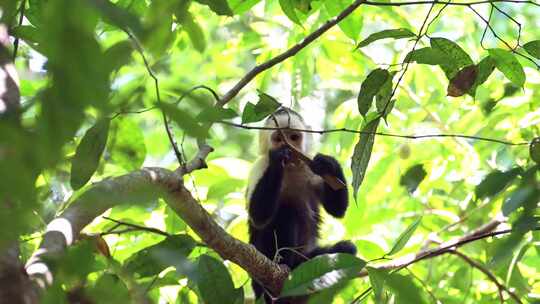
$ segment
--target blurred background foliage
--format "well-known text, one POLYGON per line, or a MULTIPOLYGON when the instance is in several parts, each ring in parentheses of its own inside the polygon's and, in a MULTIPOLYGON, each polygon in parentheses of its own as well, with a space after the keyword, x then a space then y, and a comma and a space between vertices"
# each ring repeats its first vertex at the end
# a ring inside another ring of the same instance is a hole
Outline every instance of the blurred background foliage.
MULTIPOLYGON (((9 26, 20 81, 21 107, 15 119, 3 115, 0 124, 0 200, 10 199, 11 207, 0 210, 0 233, 3 247, 10 241, 21 240, 23 261, 35 250, 45 225, 70 201, 94 182, 146 166, 177 167, 178 162, 166 136, 155 90, 158 79, 160 102, 178 106, 171 115, 173 135, 188 159, 197 151, 198 122, 205 119, 200 114, 216 102, 207 89, 190 89, 203 84, 223 95, 250 69, 288 49, 342 10, 353 1, 262 0, 152 0, 85 1, 81 0, 1 0, 2 22, 9 26)), ((538 152, 526 144, 514 146, 471 138, 436 137, 420 139, 376 136, 364 181, 342 222, 327 216, 321 230, 323 244, 351 238, 358 247, 360 257, 366 260, 380 258, 390 251, 399 235, 421 215, 422 219, 405 248, 391 258, 420 251, 428 239, 437 242, 460 236, 504 214, 517 232, 505 237, 481 240, 461 248, 461 252, 493 272, 498 280, 519 295, 524 302, 540 302, 540 242, 538 232, 530 231, 538 225, 539 179, 538 152)), ((208 296, 208 284, 237 292, 229 303, 252 296, 248 274, 233 263, 221 263, 216 253, 199 243, 194 233, 160 200, 145 206, 120 206, 106 212, 110 218, 162 230, 175 238, 138 229, 104 235, 114 261, 94 255, 84 242, 70 249, 59 266, 56 287, 49 290, 44 301, 55 304, 82 287, 98 303, 126 302, 126 282, 136 281, 146 287, 150 298, 159 303, 213 303, 217 298, 208 296), (167 256, 151 255, 157 248, 172 248, 167 256), (223 264, 231 276, 223 275, 223 264)), ((257 89, 274 97, 282 104, 299 110, 314 130, 341 128, 359 130, 367 121, 358 111, 357 98, 362 83, 373 69, 382 68, 401 73, 405 56, 412 50, 415 38, 378 40, 358 49, 357 43, 382 30, 404 28, 417 34, 430 8, 430 4, 405 6, 362 5, 352 15, 290 59, 260 74, 225 107, 235 112, 229 121, 239 123, 245 104, 258 102, 257 89)), ((529 142, 540 135, 540 76, 532 43, 530 60, 512 55, 527 77, 523 86, 497 68, 472 96, 447 97, 448 78, 439 66, 411 63, 395 94, 395 105, 377 131, 401 135, 460 134, 492 138, 516 143, 529 142)), ((185 177, 185 184, 222 226, 239 240, 248 241, 244 193, 249 166, 257 156, 257 132, 217 122, 209 130, 208 143, 216 149, 208 158, 208 168, 185 177)), ((491 12, 491 28, 512 47, 539 40, 540 6, 532 4, 500 3, 469 6, 435 5, 431 11, 426 35, 419 40, 417 49, 430 46, 430 38, 443 37, 457 43, 476 64, 488 55, 488 48, 510 49, 489 30, 475 11, 487 20, 491 12)), ((485 275, 455 255, 444 255, 413 264, 391 283, 379 303, 408 303, 402 292, 416 292, 428 303, 498 303, 497 286, 485 275)), ((315 136, 316 150, 335 156, 343 163, 349 183, 352 179, 351 159, 359 134, 336 132, 315 136)), ((370 286, 369 279, 354 279, 334 297, 334 303, 349 303, 370 286)), ((118 226, 102 217, 85 230, 89 233, 102 233, 118 226)), ((376 298, 370 295, 364 302, 374 303, 376 298)), ((515 51, 526 54, 521 46, 515 51)))

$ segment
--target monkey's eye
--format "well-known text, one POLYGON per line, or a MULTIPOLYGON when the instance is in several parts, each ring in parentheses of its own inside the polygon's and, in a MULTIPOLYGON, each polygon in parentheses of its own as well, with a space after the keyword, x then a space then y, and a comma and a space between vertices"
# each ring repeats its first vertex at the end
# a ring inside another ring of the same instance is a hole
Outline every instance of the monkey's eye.
POLYGON ((292 134, 291 136, 290 134, 290 138, 292 141, 296 141, 300 139, 300 135, 296 134, 292 134))

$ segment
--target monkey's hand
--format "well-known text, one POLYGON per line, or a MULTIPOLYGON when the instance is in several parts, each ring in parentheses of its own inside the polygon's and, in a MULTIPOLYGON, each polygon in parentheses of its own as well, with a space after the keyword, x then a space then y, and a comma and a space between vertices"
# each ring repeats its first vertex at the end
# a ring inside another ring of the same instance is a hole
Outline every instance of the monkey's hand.
POLYGON ((336 176, 339 171, 339 165, 335 159, 329 156, 318 153, 315 157, 310 165, 310 169, 316 174, 321 176, 324 175, 331 175, 336 176))
POLYGON ((292 156, 291 153, 290 149, 286 146, 282 146, 282 147, 275 149, 269 151, 269 155, 270 165, 279 165, 280 167, 284 167, 286 163, 290 161, 292 156))

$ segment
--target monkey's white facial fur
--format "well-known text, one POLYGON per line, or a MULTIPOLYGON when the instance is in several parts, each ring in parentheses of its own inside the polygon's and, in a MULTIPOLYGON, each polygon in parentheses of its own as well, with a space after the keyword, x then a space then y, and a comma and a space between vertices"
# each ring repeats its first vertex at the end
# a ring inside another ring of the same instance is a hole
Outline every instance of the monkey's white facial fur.
MULTIPOLYGON (((281 128, 285 128, 298 129, 296 130, 282 130, 284 135, 287 137, 287 141, 305 154, 309 154, 311 150, 311 134, 309 133, 297 131, 298 130, 309 130, 309 128, 297 114, 293 113, 282 112, 274 116, 275 120, 271 117, 266 120, 265 127, 272 128, 280 127, 281 128)), ((261 130, 259 138, 259 145, 260 155, 265 156, 269 150, 279 148, 285 144, 280 132, 277 130, 261 130)))

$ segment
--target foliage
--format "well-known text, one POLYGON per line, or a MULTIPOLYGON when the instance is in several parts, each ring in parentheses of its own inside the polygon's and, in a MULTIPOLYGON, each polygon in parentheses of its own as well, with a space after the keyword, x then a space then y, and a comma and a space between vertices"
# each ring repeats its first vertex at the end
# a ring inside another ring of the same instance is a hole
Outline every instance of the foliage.
MULTIPOLYGON (((315 303, 348 303, 366 294, 366 303, 497 303, 499 287, 482 271, 455 255, 442 255, 417 262, 404 269, 388 271, 377 269, 375 259, 395 259, 472 231, 500 215, 506 216, 511 233, 479 240, 458 249, 526 302, 540 301, 539 199, 540 195, 540 39, 538 33, 540 6, 533 3, 486 3, 479 5, 428 4, 395 6, 390 2, 361 6, 349 16, 287 60, 267 70, 264 63, 302 40, 348 7, 353 0, 151 0, 20 0, 0 2, 3 21, 18 44, 15 63, 20 76, 21 106, 14 121, 0 109, 0 200, 0 249, 15 239, 21 240, 21 257, 26 258, 35 250, 45 223, 93 182, 148 166, 175 168, 179 165, 167 137, 162 115, 170 119, 169 126, 184 158, 194 157, 198 142, 205 140, 216 149, 207 160, 208 168, 184 177, 184 183, 223 228, 236 237, 247 242, 247 217, 243 195, 249 165, 256 157, 256 132, 222 122, 255 125, 280 105, 297 108, 315 130, 344 129, 315 136, 319 151, 336 156, 344 165, 354 200, 342 222, 325 215, 320 237, 325 244, 349 238, 358 246, 358 257, 343 255, 318 257, 299 266, 285 283, 284 295, 312 294, 315 303), (222 96, 255 65, 262 72, 222 108, 215 108, 216 100, 206 86, 222 96), (20 13, 24 14, 23 24, 18 23, 20 13), (355 275, 367 271, 361 279, 355 275)), ((163 231, 127 228, 100 217, 85 230, 103 234, 111 253, 110 257, 84 242, 73 247, 57 263, 55 283, 43 297, 45 303, 62 303, 77 291, 100 303, 127 302, 133 285, 140 285, 152 302, 183 303, 240 303, 253 296, 246 271, 217 257, 163 201, 157 201, 145 207, 116 207, 107 213, 110 217, 163 231)))

